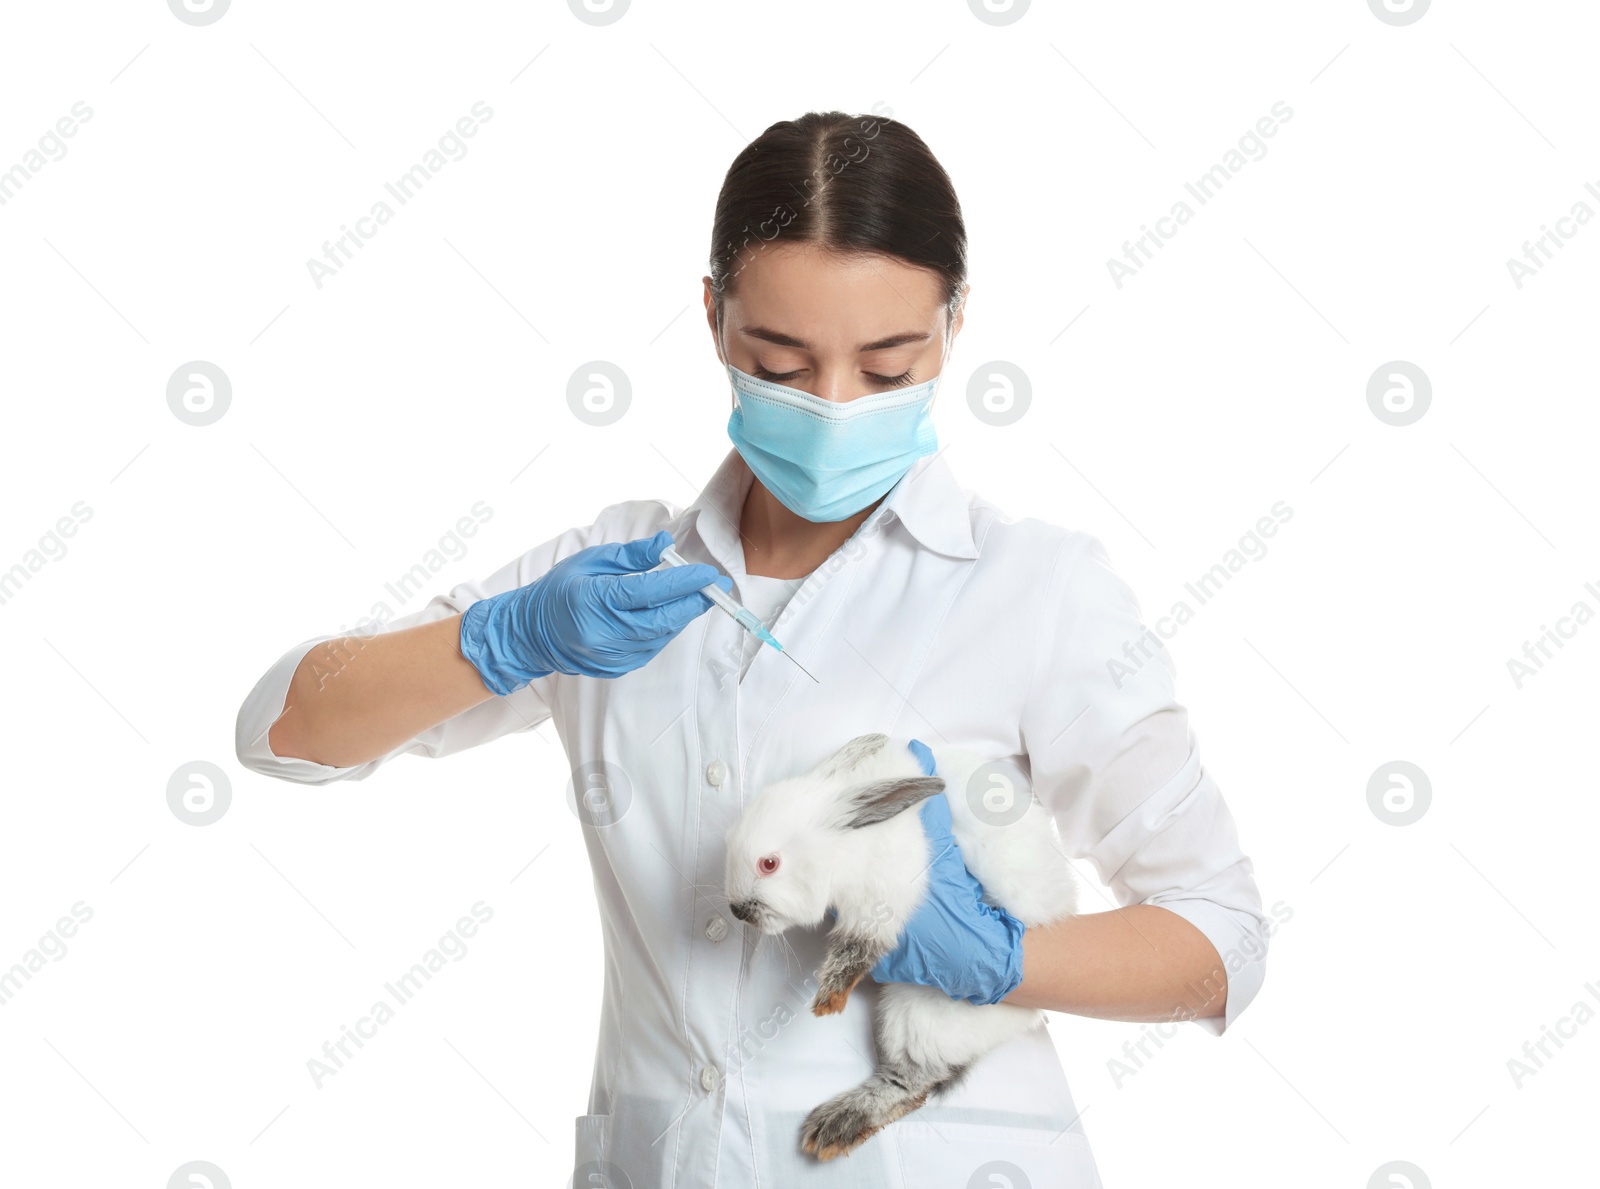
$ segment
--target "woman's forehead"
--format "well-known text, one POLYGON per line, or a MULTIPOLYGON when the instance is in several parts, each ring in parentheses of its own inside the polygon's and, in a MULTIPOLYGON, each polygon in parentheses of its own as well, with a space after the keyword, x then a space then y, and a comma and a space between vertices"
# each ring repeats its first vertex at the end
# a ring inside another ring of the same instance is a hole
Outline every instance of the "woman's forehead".
POLYGON ((754 327, 771 333, 754 336, 778 343, 785 336, 819 347, 854 349, 908 332, 937 333, 945 298, 937 275, 885 254, 843 254, 802 244, 764 247, 742 268, 725 305, 729 329, 744 332, 754 327))

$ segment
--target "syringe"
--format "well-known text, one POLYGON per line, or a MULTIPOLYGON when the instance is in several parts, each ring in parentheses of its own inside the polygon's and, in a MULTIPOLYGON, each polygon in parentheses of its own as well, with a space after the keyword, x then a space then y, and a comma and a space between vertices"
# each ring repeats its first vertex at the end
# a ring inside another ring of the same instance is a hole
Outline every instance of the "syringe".
MULTIPOLYGON (((787 657, 814 681, 819 680, 786 651, 755 614, 744 607, 714 582, 700 590, 746 630, 787 657)), ((662 549, 660 556, 662 561, 674 566, 690 564, 674 547, 668 546, 662 549)))

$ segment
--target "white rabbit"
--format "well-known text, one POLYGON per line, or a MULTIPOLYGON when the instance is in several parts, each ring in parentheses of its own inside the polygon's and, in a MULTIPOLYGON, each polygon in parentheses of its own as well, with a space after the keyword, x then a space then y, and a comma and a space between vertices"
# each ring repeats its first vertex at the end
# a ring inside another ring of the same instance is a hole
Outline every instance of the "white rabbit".
MULTIPOLYGON (((924 898, 932 857, 918 813, 905 813, 930 795, 945 793, 951 811, 952 830, 966 866, 984 887, 984 897, 1031 927, 1063 919, 1076 909, 1076 883, 1048 812, 1032 798, 1020 818, 1007 809, 1006 795, 1027 795, 1002 785, 970 787, 982 760, 968 750, 933 748, 936 774, 928 777, 907 747, 878 732, 854 738, 808 773, 769 784, 727 832, 726 889, 733 915, 769 935, 821 924, 830 905, 837 911, 811 1010, 819 1016, 842 1011, 853 988, 898 941, 902 928, 924 898), (1002 801, 985 800, 998 790, 1002 801)), ((881 986, 875 1020, 876 1068, 869 1080, 813 1109, 802 1128, 802 1147, 824 1161, 849 1152, 887 1124, 923 1105, 930 1095, 950 1087, 983 1055, 1040 1024, 1043 1012, 1002 1003, 980 1007, 920 984, 887 983, 881 986)))

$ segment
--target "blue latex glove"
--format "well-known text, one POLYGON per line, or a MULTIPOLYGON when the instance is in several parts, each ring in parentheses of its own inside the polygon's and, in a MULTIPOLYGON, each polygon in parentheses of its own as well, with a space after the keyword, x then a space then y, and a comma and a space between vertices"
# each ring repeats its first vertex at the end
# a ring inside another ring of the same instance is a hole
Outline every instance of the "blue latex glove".
MULTIPOLYGON (((937 987, 951 997, 982 1005, 997 1003, 1021 984, 1023 923, 1003 909, 982 902, 982 886, 965 867, 953 834, 949 804, 944 795, 934 795, 923 802, 918 811, 934 857, 930 866, 927 896, 904 927, 898 947, 882 957, 870 972, 875 981, 913 983, 937 987)), ((913 739, 909 745, 928 776, 935 772, 931 751, 922 742, 913 739)))
POLYGON ((690 622, 715 604, 699 590, 714 582, 727 591, 733 581, 707 564, 691 564, 643 574, 659 564, 661 550, 674 542, 664 529, 650 538, 588 547, 562 560, 532 583, 471 604, 462 616, 460 639, 461 654, 477 668, 486 687, 501 697, 551 672, 598 677, 617 677, 649 662, 690 622))

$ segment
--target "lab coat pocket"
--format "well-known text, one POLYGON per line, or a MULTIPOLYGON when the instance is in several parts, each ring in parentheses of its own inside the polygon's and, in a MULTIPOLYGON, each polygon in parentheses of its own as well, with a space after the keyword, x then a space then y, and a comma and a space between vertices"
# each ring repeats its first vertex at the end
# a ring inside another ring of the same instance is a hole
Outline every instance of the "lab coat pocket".
POLYGON ((935 1122, 903 1118, 882 1134, 893 1137, 899 1151, 900 1167, 906 1189, 1103 1189, 1086 1136, 1078 1130, 1052 1132, 1047 1129, 960 1122, 935 1122))
POLYGON ((571 1189, 629 1189, 630 1182, 622 1172, 607 1159, 611 1116, 595 1114, 575 1117, 575 1158, 571 1189))

